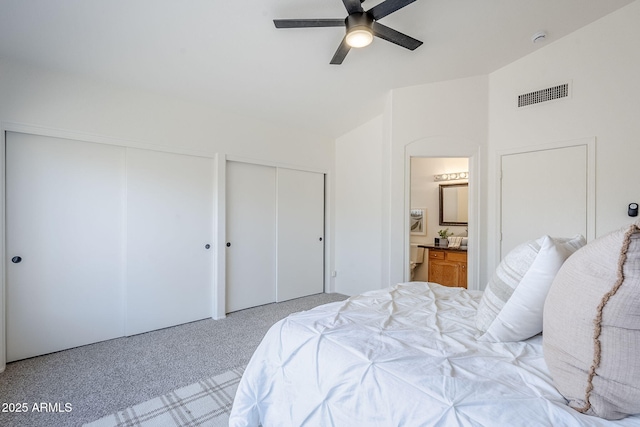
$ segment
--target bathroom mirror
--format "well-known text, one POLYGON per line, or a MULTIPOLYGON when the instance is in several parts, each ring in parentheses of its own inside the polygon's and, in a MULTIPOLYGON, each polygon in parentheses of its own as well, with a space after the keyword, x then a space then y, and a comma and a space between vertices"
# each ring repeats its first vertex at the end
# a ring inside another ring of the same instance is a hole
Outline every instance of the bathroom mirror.
POLYGON ((441 184, 439 187, 439 225, 468 225, 468 183, 460 184, 441 184))

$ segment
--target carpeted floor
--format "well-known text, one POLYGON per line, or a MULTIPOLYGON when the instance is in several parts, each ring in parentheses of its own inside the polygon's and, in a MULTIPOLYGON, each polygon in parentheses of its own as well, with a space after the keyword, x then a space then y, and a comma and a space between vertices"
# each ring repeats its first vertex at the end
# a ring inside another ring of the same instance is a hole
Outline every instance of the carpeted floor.
POLYGON ((225 319, 215 321, 210 319, 129 337, 120 338, 8 364, 4 373, 0 374, 0 427, 78 426, 93 421, 117 411, 246 364, 269 327, 291 313, 309 309, 321 304, 346 299, 342 294, 319 294, 294 300, 252 308, 229 314, 225 319))

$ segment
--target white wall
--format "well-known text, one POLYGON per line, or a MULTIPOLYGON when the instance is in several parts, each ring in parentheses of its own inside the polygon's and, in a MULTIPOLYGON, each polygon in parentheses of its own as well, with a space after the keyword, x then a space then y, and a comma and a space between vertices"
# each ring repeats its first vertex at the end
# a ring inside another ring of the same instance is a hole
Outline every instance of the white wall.
MULTIPOLYGON (((490 75, 489 118, 489 179, 491 183, 489 197, 490 216, 494 217, 499 207, 496 164, 501 150, 527 147, 588 137, 596 137, 596 196, 595 235, 599 236, 635 220, 627 216, 627 205, 632 202, 640 202, 640 169, 637 164, 640 157, 640 42, 640 2, 637 1, 559 40, 554 42, 490 75), (518 109, 516 105, 517 95, 565 82, 571 82, 570 98, 518 109)), ((490 222, 490 231, 487 248, 495 248, 497 244, 497 224, 490 222)))
POLYGON ((296 131, 295 124, 286 129, 247 117, 231 114, 204 104, 198 104, 167 96, 129 88, 113 86, 78 76, 53 72, 0 58, 0 118, 2 122, 17 123, 89 134, 138 143, 151 144, 209 153, 219 152, 234 155, 327 170, 331 169, 333 157, 333 140, 325 137, 296 131))
POLYGON ((382 215, 382 171, 382 151, 383 117, 379 116, 337 139, 335 143, 335 220, 333 229, 334 233, 335 263, 332 270, 337 273, 333 281, 336 292, 352 295, 380 288, 381 267, 382 215))

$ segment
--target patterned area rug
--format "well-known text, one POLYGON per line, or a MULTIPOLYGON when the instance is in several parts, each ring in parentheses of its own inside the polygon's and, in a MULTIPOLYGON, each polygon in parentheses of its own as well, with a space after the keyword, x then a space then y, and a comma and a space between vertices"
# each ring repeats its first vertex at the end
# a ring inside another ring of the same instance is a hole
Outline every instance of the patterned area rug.
POLYGON ((84 425, 86 427, 125 427, 142 426, 146 427, 159 426, 191 427, 196 426, 219 427, 227 427, 229 422, 229 416, 234 398, 244 367, 240 367, 216 376, 176 390, 164 395, 125 409, 116 413, 84 425))

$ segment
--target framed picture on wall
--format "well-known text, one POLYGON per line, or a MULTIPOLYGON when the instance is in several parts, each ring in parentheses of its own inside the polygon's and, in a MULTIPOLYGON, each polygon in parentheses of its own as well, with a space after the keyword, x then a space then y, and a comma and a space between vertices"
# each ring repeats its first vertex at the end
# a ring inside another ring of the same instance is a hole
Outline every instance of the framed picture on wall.
POLYGON ((426 208, 412 208, 410 211, 410 233, 414 235, 426 235, 426 208))

